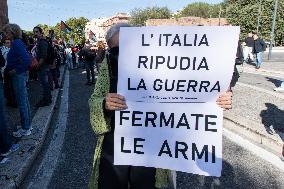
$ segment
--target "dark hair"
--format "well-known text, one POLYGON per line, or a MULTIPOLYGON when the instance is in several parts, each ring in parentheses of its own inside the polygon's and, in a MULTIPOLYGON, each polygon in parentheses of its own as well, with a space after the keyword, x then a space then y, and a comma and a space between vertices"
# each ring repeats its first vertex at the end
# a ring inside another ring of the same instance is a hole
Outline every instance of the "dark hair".
POLYGON ((22 39, 23 43, 27 46, 25 47, 29 47, 30 43, 29 42, 29 38, 27 34, 22 31, 22 39))
POLYGON ((43 33, 43 31, 41 27, 37 26, 36 26, 32 29, 35 30, 33 29, 38 29, 41 34, 43 33))

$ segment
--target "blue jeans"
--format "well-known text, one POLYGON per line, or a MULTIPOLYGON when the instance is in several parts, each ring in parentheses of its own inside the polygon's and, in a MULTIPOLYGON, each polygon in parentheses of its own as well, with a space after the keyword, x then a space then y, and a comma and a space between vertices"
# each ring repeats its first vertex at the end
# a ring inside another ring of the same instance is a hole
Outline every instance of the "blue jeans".
POLYGON ((48 80, 48 73, 49 69, 48 65, 43 65, 38 71, 38 78, 41 84, 43 89, 42 98, 44 101, 48 101, 47 102, 52 100, 51 92, 50 87, 48 80))
POLYGON ((0 79, 0 152, 2 153, 6 153, 10 148, 12 144, 11 143, 11 137, 8 133, 7 125, 6 122, 4 112, 4 96, 3 83, 0 79))
POLYGON ((23 73, 13 75, 12 78, 13 86, 17 102, 19 107, 21 120, 22 129, 26 129, 26 130, 31 128, 31 120, 30 105, 29 101, 28 96, 26 85, 27 77, 27 72, 23 72, 23 73))
POLYGON ((261 65, 263 60, 263 52, 259 52, 257 53, 256 54, 256 66, 258 69, 261 65))

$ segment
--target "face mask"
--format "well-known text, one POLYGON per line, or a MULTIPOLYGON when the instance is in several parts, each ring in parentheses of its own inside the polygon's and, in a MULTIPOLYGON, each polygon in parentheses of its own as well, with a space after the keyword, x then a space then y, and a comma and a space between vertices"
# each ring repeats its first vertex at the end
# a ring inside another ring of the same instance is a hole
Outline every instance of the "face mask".
POLYGON ((108 62, 110 73, 110 77, 113 78, 117 78, 118 74, 118 61, 119 51, 119 47, 114 47, 110 49, 109 48, 108 62))

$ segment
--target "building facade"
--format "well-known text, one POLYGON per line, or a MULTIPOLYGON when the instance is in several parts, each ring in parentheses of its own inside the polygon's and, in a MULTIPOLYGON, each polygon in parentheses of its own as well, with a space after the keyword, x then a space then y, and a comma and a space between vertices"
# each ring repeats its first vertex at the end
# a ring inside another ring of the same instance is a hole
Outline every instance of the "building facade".
POLYGON ((99 18, 97 19, 93 19, 86 24, 85 29, 85 38, 88 40, 92 41, 95 39, 89 39, 93 36, 90 35, 92 31, 94 33, 96 41, 103 41, 105 37, 105 32, 103 27, 103 23, 108 19, 104 18, 99 18))
POLYGON ((85 29, 85 38, 91 42, 95 43, 95 41, 91 39, 91 37, 90 32, 92 31, 96 37, 96 41, 101 41, 104 43, 106 43, 105 38, 106 33, 109 28, 113 25, 117 23, 126 22, 126 23, 128 22, 130 17, 125 13, 120 13, 108 18, 104 18, 94 19, 87 23, 85 29))

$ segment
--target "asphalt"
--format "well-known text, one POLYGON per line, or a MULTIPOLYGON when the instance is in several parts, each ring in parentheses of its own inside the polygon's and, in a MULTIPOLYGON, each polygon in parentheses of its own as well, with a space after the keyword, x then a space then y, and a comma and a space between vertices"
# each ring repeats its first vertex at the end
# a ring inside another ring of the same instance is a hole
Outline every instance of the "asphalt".
POLYGON ((275 154, 283 159, 284 123, 284 92, 276 92, 272 89, 279 86, 281 81, 284 79, 284 62, 269 62, 267 61, 263 63, 261 70, 255 70, 254 65, 249 64, 245 64, 243 66, 237 66, 241 76, 237 84, 233 89, 234 96, 233 97, 233 109, 224 113, 224 127, 254 142, 258 145, 275 154), (271 66, 272 63, 275 66, 271 66))
MULTIPOLYGON (((284 117, 283 109, 284 105, 283 99, 279 98, 272 98, 270 93, 262 93, 250 90, 241 90, 245 88, 238 83, 234 89, 234 106, 233 110, 225 112, 224 117, 224 127, 225 127, 253 141, 262 147, 271 151, 281 157, 283 142, 282 134, 283 130, 282 126, 284 117), (279 123, 281 127, 275 127, 272 134, 268 132, 265 122, 275 126, 279 123), (252 104, 246 100, 242 100, 241 98, 251 99, 255 99, 256 104, 252 104), (277 114, 276 119, 271 119, 266 115, 277 114), (244 109, 249 109, 249 111, 244 111, 244 109), (266 106, 267 101, 270 105, 266 106), (245 103, 239 103, 243 101, 245 103)), ((31 167, 39 152, 45 139, 54 109, 56 99, 59 93, 58 90, 53 92, 54 103, 49 107, 37 109, 32 109, 33 120, 32 125, 34 129, 33 135, 24 138, 20 141, 21 149, 9 157, 10 161, 6 164, 0 166, 0 188, 14 188, 18 187, 25 177, 31 167)), ((275 74, 272 79, 260 77, 259 82, 263 82, 266 90, 274 93, 273 88, 284 76, 284 63, 278 62, 273 62, 276 66, 271 69, 271 62, 264 62, 262 70, 257 72, 257 75, 270 74, 275 74)), ((73 133, 80 132, 80 125, 84 120, 88 119, 88 115, 74 119, 77 115, 74 110, 78 108, 76 104, 71 104, 71 116, 74 120, 69 121, 68 129, 73 129, 73 133)), ((30 97, 30 101, 32 105, 38 101, 39 93, 38 82, 32 82, 29 89, 30 97)), ((17 110, 7 108, 7 114, 13 131, 19 121, 18 118, 17 110)), ((82 161, 82 157, 80 157, 80 152, 79 147, 84 147, 79 141, 71 141, 76 145, 81 144, 77 148, 63 147, 65 151, 75 150, 75 154, 79 154, 77 157, 68 157, 77 161, 82 161)), ((253 65, 244 65, 242 69, 244 76, 240 79, 240 83, 245 81, 246 74, 255 71, 253 65)), ((74 89, 70 98, 80 98, 80 94, 83 95, 88 94, 79 88, 74 89), (79 91, 79 97, 76 93, 79 91)), ((67 172, 63 173, 68 181, 72 175, 67 172)), ((245 84, 256 86, 257 84, 251 81, 245 84)), ((62 166, 68 166, 68 164, 62 164, 62 166)), ((69 136, 70 140, 75 137, 69 136)), ((88 110, 82 110, 80 111, 88 112, 88 110)), ((78 188, 81 183, 71 183, 78 184, 78 188)), ((184 185, 179 188, 186 188, 184 185)), ((237 179, 236 175, 232 176, 237 179)), ((91 162, 91 159, 86 160, 91 162)), ((70 164, 70 169, 73 167, 70 164)), ((280 94, 279 92, 274 95, 280 94)), ((64 182, 64 177, 62 182, 64 182)))

